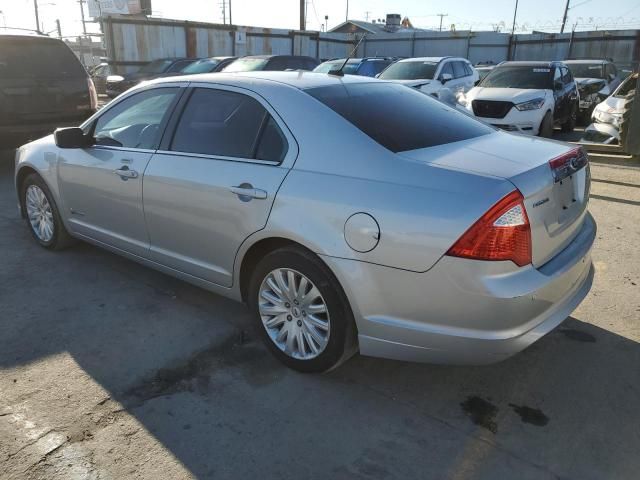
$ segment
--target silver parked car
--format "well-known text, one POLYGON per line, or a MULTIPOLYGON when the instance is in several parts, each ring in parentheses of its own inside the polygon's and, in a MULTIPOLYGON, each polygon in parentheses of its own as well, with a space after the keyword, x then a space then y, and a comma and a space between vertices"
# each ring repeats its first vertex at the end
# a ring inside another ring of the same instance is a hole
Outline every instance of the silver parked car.
POLYGON ((85 240, 222 295, 246 302, 255 313, 258 328, 272 352, 288 366, 303 371, 327 371, 360 349, 361 354, 416 361, 481 364, 498 361, 518 352, 560 324, 587 295, 594 277, 590 254, 597 227, 588 211, 589 169, 585 153, 562 143, 505 134, 408 87, 364 77, 295 72, 251 72, 239 74, 209 74, 152 81, 126 92, 77 128, 64 129, 17 150, 15 179, 21 211, 37 243, 52 250, 67 246, 73 238, 85 240))

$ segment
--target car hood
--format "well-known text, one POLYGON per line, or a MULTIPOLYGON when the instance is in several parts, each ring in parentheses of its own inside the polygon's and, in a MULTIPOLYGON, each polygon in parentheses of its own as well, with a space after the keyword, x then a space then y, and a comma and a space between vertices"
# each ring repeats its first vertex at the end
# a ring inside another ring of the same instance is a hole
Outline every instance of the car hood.
POLYGON ((415 88, 430 84, 435 81, 431 79, 415 79, 413 80, 386 80, 395 83, 399 83, 407 86, 415 88))
POLYGON ((478 100, 509 101, 517 104, 540 98, 545 98, 547 91, 543 89, 528 89, 506 88, 478 87, 473 87, 466 95, 467 101, 478 100))

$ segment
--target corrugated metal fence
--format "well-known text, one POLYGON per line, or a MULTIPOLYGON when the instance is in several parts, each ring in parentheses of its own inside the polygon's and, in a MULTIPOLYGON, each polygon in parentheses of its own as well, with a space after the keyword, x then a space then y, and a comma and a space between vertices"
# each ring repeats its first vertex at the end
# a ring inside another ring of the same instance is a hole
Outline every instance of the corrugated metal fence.
MULTIPOLYGON (((321 59, 343 57, 350 53, 360 37, 352 34, 309 32, 167 20, 109 17, 104 20, 105 42, 109 58, 119 71, 131 70, 151 60, 166 57, 200 57, 230 55, 285 54, 307 55, 321 59)), ((467 58, 473 63, 492 61, 496 63, 506 60, 560 60, 571 57, 611 58, 618 63, 632 65, 637 68, 640 57, 640 30, 621 30, 551 34, 513 35, 494 32, 419 32, 370 35, 363 40, 358 49, 357 56, 399 56, 404 57, 453 55, 467 58)))

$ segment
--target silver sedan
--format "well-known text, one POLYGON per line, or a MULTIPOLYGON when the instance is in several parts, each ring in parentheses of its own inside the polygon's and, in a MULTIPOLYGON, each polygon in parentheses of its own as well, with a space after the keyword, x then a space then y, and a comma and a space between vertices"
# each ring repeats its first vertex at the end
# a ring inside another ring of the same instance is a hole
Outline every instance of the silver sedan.
POLYGON ((38 244, 56 251, 78 239, 87 241, 214 292, 246 302, 255 314, 257 328, 272 352, 288 366, 303 371, 327 371, 360 350, 361 354, 413 361, 480 364, 498 361, 518 352, 560 324, 588 294, 594 274, 590 254, 597 227, 588 212, 589 168, 585 152, 565 144, 502 133, 408 87, 363 77, 294 72, 253 72, 244 74, 210 74, 153 81, 126 92, 78 128, 60 129, 53 135, 25 145, 17 151, 15 180, 21 212, 38 244))

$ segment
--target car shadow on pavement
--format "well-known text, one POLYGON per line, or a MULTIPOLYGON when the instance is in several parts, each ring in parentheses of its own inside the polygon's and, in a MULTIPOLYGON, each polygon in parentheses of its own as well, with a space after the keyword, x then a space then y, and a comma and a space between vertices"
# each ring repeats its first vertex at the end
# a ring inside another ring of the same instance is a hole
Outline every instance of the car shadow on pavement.
MULTIPOLYGON (((640 465, 637 453, 640 442, 640 344, 574 317, 522 353, 499 364, 481 367, 456 367, 405 363, 357 356, 326 375, 302 375, 284 368, 252 337, 250 317, 245 307, 83 243, 67 251, 52 253, 37 247, 17 214, 9 168, 0 166, 0 246, 3 256, 0 272, 0 369, 15 370, 65 352, 108 393, 109 401, 121 406, 111 413, 130 415, 197 478, 237 478, 260 475, 266 478, 589 478, 634 478, 640 465)), ((82 442, 94 449, 109 429, 118 429, 118 423, 97 423, 88 437, 69 437, 69 442, 82 442)), ((111 455, 126 459, 134 439, 116 431, 109 434, 123 440, 111 455)), ((56 386, 64 388, 63 375, 56 386)))

